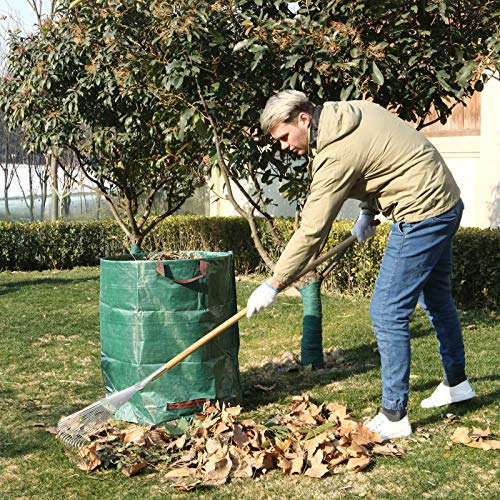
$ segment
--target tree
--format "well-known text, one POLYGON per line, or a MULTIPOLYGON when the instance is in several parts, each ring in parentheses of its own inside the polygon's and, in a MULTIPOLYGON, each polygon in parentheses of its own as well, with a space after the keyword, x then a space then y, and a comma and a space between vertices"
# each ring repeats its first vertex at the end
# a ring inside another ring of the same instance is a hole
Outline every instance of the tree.
POLYGON ((187 0, 173 3, 155 2, 154 17, 159 32, 158 47, 151 56, 152 83, 165 101, 173 92, 183 101, 186 133, 196 134, 201 121, 212 137, 210 159, 224 178, 227 197, 240 215, 248 220, 256 247, 267 266, 272 270, 274 258, 263 245, 264 232, 254 216, 262 214, 278 254, 284 240, 278 235, 268 209, 272 202, 265 194, 264 185, 279 181, 281 194, 300 207, 308 188, 304 163, 292 162, 264 137, 259 130, 258 115, 266 100, 273 92, 286 88, 302 89, 314 99, 371 99, 394 111, 404 120, 417 121, 418 129, 426 126, 425 118, 433 108, 444 122, 454 106, 480 89, 499 67, 497 27, 499 14, 494 1, 465 3, 461 2, 424 1, 356 2, 341 0, 330 2, 307 1, 294 6, 287 2, 238 1, 222 0, 215 3, 202 3, 187 0), (246 206, 239 204, 233 190, 239 190, 246 201, 246 206))
POLYGON ((107 200, 114 216, 132 244, 140 245, 145 237, 159 222, 179 208, 199 184, 206 163, 200 141, 194 142, 184 136, 179 125, 179 111, 177 99, 165 105, 148 87, 148 71, 140 71, 130 64, 131 60, 149 60, 150 47, 157 35, 152 29, 152 14, 146 2, 93 0, 75 11, 63 6, 56 18, 45 20, 37 33, 29 36, 12 35, 7 70, 0 93, 0 103, 11 126, 20 125, 25 135, 25 144, 32 150, 56 155, 60 167, 72 175, 60 161, 63 150, 73 153, 88 182, 88 187, 95 189, 107 200), (150 217, 155 197, 162 189, 169 193, 167 209, 154 219, 150 217))
POLYGON ((4 207, 6 216, 10 216, 11 214, 9 206, 9 190, 16 175, 19 164, 22 158, 22 149, 20 143, 20 135, 17 130, 10 131, 6 125, 3 113, 0 113, 0 166, 3 176, 3 185, 4 207))

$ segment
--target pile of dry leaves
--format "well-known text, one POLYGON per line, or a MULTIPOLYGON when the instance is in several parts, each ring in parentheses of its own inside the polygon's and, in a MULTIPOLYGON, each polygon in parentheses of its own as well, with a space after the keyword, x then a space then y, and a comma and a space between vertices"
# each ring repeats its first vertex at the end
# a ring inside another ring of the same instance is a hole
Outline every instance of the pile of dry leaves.
POLYGON ((169 252, 155 252, 144 255, 143 258, 145 260, 169 260, 190 259, 200 259, 203 257, 199 253, 191 252, 180 252, 173 251, 169 252))
POLYGON ((145 427, 133 424, 124 429, 119 429, 111 425, 82 450, 82 458, 78 466, 88 472, 101 468, 117 467, 129 477, 149 465, 166 471, 164 478, 179 489, 190 490, 199 486, 218 486, 235 477, 253 478, 278 467, 288 476, 303 475, 316 478, 348 471, 360 472, 369 465, 374 455, 403 456, 403 450, 394 444, 382 445, 379 436, 369 431, 362 422, 349 416, 345 407, 336 403, 316 405, 306 396, 293 397, 289 414, 276 416, 263 424, 250 419, 237 421, 242 407, 208 406, 188 424, 182 420, 175 426, 167 424, 163 427, 145 427))

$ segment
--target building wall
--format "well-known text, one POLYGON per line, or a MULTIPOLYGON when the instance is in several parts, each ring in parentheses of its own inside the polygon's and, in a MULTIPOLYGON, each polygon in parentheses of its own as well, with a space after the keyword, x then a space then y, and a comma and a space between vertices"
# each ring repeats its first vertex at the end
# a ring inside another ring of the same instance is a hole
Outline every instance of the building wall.
MULTIPOLYGON (((467 120, 467 106, 465 110, 465 122, 464 129, 438 129, 433 133, 424 132, 440 152, 451 170, 461 190, 461 194, 465 207, 462 223, 463 226, 472 226, 484 228, 500 228, 500 81, 492 79, 485 86, 484 90, 477 96, 476 100, 481 102, 479 107, 476 101, 469 114, 474 118, 467 120), (479 121, 474 115, 480 110, 479 121), (472 122, 476 122, 477 134, 474 128, 472 122), (465 134, 470 133, 475 135, 463 135, 465 129, 465 134)), ((457 108, 457 114, 464 114, 464 109, 457 108)))
MULTIPOLYGON (((438 123, 421 130, 438 149, 452 172, 460 188, 465 207, 461 226, 472 226, 484 228, 500 228, 500 82, 493 79, 486 84, 484 89, 480 94, 476 94, 466 107, 458 105, 454 110, 452 116, 444 126, 438 123)), ((289 206, 280 196, 277 187, 270 186, 268 194, 276 201, 277 206, 270 209, 271 214, 275 216, 293 217, 294 207, 289 206)), ((212 195, 209 210, 209 215, 238 215, 227 200, 221 200, 212 195)), ((353 219, 357 217, 359 201, 347 200, 339 214, 339 219, 353 219)), ((219 177, 214 177, 214 192, 224 193, 223 184, 219 177)), ((247 206, 246 200, 234 190, 235 196, 243 206, 247 206)))

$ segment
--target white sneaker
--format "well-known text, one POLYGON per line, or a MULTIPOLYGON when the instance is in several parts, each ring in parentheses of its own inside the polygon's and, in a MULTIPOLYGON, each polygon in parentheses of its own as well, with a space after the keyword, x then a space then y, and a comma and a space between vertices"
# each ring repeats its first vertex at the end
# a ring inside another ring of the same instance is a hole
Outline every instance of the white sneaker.
POLYGON ((420 406, 423 408, 430 408, 437 407, 470 399, 476 397, 476 394, 468 380, 465 381, 453 387, 446 386, 441 382, 429 398, 422 400, 420 406))
POLYGON ((382 440, 386 440, 408 436, 413 432, 409 420, 408 415, 396 422, 391 421, 382 413, 378 413, 375 417, 370 420, 366 425, 370 431, 379 433, 382 440))

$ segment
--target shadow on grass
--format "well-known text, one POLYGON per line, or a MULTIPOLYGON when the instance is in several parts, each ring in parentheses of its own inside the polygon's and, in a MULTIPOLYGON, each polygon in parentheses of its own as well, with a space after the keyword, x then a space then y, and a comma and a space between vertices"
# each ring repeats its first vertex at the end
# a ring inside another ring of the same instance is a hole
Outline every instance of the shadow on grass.
POLYGON ((335 381, 341 381, 354 375, 371 371, 379 368, 380 364, 379 356, 376 352, 376 341, 352 349, 342 350, 342 354, 335 362, 328 364, 323 369, 313 370, 303 367, 288 371, 282 371, 279 363, 268 362, 258 367, 249 368, 241 373, 243 389, 243 405, 246 410, 254 410, 260 406, 276 402, 283 398, 306 392, 319 385, 325 385, 335 381), (272 390, 260 390, 255 388, 256 384, 272 390))
POLYGON ((45 278, 40 278, 29 280, 19 281, 4 283, 0 283, 0 295, 4 295, 8 293, 13 293, 18 291, 25 287, 29 286, 48 285, 46 284, 55 285, 59 285, 74 284, 80 282, 93 281, 97 281, 100 279, 98 276, 94 277, 78 278, 70 278, 66 279, 60 278, 54 278, 49 276, 45 278))

